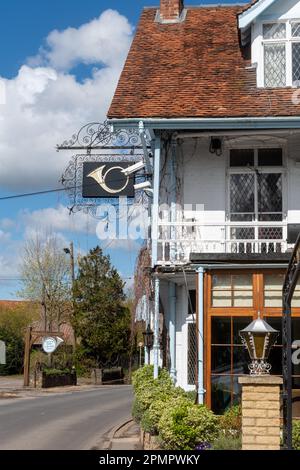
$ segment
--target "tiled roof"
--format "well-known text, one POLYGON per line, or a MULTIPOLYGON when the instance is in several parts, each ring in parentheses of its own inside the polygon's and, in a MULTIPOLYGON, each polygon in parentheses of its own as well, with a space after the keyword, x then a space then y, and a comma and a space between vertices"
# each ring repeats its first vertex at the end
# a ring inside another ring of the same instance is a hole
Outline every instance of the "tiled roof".
POLYGON ((165 25, 155 22, 156 9, 145 9, 143 13, 108 114, 108 118, 203 118, 285 116, 300 116, 300 105, 292 105, 292 97, 295 90, 290 88, 280 89, 257 89, 256 84, 256 71, 250 65, 249 51, 241 49, 237 24, 237 14, 241 12, 241 6, 214 6, 216 7, 188 8, 186 19, 181 23, 165 25))
MULTIPOLYGON (((53 323, 52 327, 52 331, 60 331, 63 335, 64 342, 68 345, 72 345, 75 344, 74 333, 73 327, 69 323, 65 322, 59 325, 53 323)), ((32 323, 33 330, 33 336, 35 336, 34 332, 38 332, 46 330, 45 329, 44 322, 42 321, 37 321, 32 323)), ((42 337, 35 337, 34 342, 33 344, 42 344, 42 337)), ((49 333, 49 336, 51 336, 51 333, 49 333)))
POLYGON ((0 309, 14 309, 14 308, 30 306, 31 304, 27 301, 19 300, 21 301, 15 300, 0 300, 0 309))
POLYGON ((249 10, 252 6, 259 2, 261 0, 254 0, 250 1, 250 2, 246 4, 244 8, 242 8, 242 12, 249 10))

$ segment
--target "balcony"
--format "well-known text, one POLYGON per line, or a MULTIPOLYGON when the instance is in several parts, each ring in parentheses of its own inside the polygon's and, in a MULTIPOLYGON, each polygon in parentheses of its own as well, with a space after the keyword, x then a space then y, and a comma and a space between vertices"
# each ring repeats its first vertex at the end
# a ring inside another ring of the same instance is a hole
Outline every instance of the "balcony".
POLYGON ((289 247, 287 243, 287 226, 286 222, 226 222, 222 224, 218 223, 208 223, 196 221, 182 221, 172 222, 160 220, 158 232, 158 264, 184 264, 189 261, 191 253, 230 253, 245 254, 256 253, 260 254, 277 253, 285 253, 289 247))

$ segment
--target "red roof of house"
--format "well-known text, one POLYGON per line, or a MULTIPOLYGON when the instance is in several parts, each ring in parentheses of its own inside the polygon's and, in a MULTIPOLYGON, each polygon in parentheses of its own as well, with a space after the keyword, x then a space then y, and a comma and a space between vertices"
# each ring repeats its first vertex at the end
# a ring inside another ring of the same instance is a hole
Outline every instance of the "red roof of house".
MULTIPOLYGON (((66 345, 71 345, 75 344, 75 340, 73 327, 67 322, 63 322, 58 328, 58 326, 54 324, 52 330, 53 331, 58 332, 58 331, 62 333, 62 336, 66 345)), ((35 332, 45 331, 44 322, 40 320, 32 323, 33 330, 32 334, 34 338, 34 343, 35 345, 42 344, 42 337, 37 337, 35 336, 35 332)), ((49 336, 51 336, 51 334, 49 331, 49 336)))
POLYGON ((31 304, 27 301, 21 300, 0 300, 0 309, 13 309, 17 307, 29 306, 31 304))
POLYGON ((156 8, 148 8, 144 10, 108 114, 108 118, 209 118, 283 116, 300 116, 300 105, 292 104, 292 97, 295 90, 291 88, 277 89, 260 89, 256 87, 256 71, 251 65, 249 51, 240 47, 237 16, 242 10, 242 6, 216 6, 212 7, 188 8, 185 21, 174 24, 162 24, 155 22, 156 8))

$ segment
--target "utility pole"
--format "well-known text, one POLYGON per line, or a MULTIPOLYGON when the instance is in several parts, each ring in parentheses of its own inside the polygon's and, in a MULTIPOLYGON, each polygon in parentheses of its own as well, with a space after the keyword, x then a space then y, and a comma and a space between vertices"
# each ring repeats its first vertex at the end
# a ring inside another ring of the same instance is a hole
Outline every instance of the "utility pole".
POLYGON ((70 244, 70 247, 66 248, 64 248, 64 251, 65 253, 70 255, 71 269, 72 288, 72 289, 74 288, 75 278, 75 269, 74 252, 74 244, 72 241, 70 244))
POLYGON ((25 344, 24 365, 24 387, 28 387, 30 384, 30 355, 32 336, 32 328, 31 326, 27 328, 25 339, 25 344))
MULTIPOLYGON (((74 290, 75 284, 75 269, 74 250, 74 244, 72 241, 70 244, 70 247, 64 248, 64 251, 65 253, 70 255, 70 260, 72 287, 72 299, 73 309, 73 313, 74 315, 75 307, 74 290)), ((74 331, 74 342, 75 340, 74 348, 74 352, 76 348, 76 336, 74 331)))

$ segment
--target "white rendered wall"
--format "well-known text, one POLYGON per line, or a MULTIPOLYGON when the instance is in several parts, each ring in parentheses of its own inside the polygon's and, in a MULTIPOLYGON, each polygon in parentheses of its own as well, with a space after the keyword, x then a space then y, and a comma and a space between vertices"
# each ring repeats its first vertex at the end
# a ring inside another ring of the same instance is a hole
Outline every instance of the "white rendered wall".
MULTIPOLYGON (((198 219, 206 223, 218 223, 222 225, 226 220, 226 214, 229 209, 228 192, 228 181, 227 177, 229 149, 231 144, 225 145, 222 156, 218 157, 209 152, 209 139, 187 139, 182 146, 183 160, 183 171, 181 168, 182 177, 177 189, 177 198, 186 209, 188 216, 193 206, 198 209, 198 219)), ((235 148, 242 147, 251 148, 252 145, 257 147, 262 146, 269 147, 282 145, 284 157, 284 169, 283 188, 284 210, 287 215, 287 223, 300 223, 300 133, 296 131, 294 135, 286 136, 282 135, 280 141, 275 137, 269 137, 268 143, 263 143, 263 137, 249 138, 248 143, 234 143, 235 148)), ((212 232, 217 233, 211 227, 212 232)))

